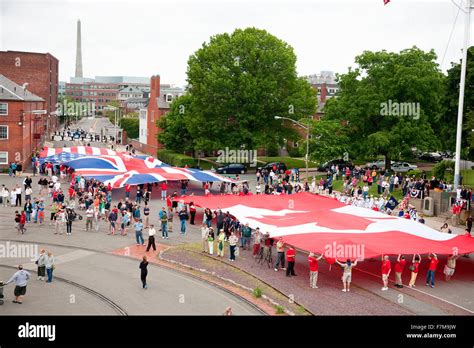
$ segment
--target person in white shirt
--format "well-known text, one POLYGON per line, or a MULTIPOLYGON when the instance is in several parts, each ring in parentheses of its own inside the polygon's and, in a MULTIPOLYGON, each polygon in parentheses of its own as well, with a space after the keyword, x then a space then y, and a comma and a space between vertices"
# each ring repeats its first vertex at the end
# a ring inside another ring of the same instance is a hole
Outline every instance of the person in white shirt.
POLYGON ((208 237, 209 229, 205 223, 204 222, 201 226, 201 230, 202 246, 202 252, 208 253, 208 237))
POLYGON ((256 188, 256 194, 261 194, 261 187, 260 183, 257 183, 256 188))
POLYGON ((13 188, 10 193, 10 203, 12 207, 15 206, 16 198, 16 190, 17 189, 13 188))
POLYGON ((66 222, 66 216, 63 208, 56 213, 55 230, 54 234, 58 234, 58 233, 62 235, 63 233, 63 229, 66 222))
POLYGON ((0 194, 2 198, 2 203, 3 207, 6 207, 8 203, 8 201, 10 194, 9 190, 5 187, 3 186, 0 194))
POLYGON ((146 252, 148 252, 151 246, 152 248, 153 246, 153 250, 156 251, 155 239, 156 231, 153 224, 150 224, 150 226, 148 229, 148 236, 149 234, 147 249, 146 247, 146 252))
POLYGON ((86 231, 90 230, 89 229, 89 227, 92 231, 92 223, 94 215, 94 210, 92 206, 89 206, 87 210, 86 211, 86 231))

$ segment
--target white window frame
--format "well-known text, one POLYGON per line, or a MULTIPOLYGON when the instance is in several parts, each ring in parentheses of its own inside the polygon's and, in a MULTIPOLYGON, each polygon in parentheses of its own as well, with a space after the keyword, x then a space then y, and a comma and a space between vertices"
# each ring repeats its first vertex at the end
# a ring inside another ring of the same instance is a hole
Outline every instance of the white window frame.
POLYGON ((0 115, 5 116, 9 115, 8 114, 8 103, 4 102, 0 102, 0 104, 5 104, 6 106, 6 113, 0 113, 0 115))
POLYGON ((7 133, 7 137, 5 138, 0 138, 0 142, 2 140, 8 140, 9 138, 9 126, 7 125, 0 125, 0 127, 6 127, 7 133))
POLYGON ((6 155, 6 160, 5 162, 1 162, 1 156, 0 159, 0 165, 7 164, 9 164, 8 157, 9 157, 8 155, 8 151, 0 151, 0 155, 1 154, 5 153, 6 155))

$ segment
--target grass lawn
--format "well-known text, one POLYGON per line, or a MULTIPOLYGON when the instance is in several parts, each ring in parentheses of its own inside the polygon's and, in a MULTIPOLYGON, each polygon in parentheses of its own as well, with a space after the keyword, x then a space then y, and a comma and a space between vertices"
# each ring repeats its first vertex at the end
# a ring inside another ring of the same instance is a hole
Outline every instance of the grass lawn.
MULTIPOLYGON (((343 180, 334 180, 333 183, 333 190, 336 191, 342 192, 343 190, 343 180)), ((397 189, 393 189, 395 190, 391 193, 394 197, 396 199, 397 199, 400 203, 403 198, 402 189, 401 188, 397 189)), ((378 193, 377 192, 377 186, 378 185, 374 184, 370 187, 369 191, 369 195, 373 195, 375 197, 379 197, 378 193)), ((317 183, 322 177, 326 178, 326 175, 317 175, 316 177, 317 183)), ((312 180, 312 177, 310 177, 309 182, 313 181, 312 180)), ((360 183, 361 187, 363 186, 363 183, 360 183)))
POLYGON ((465 170, 461 171, 461 174, 463 178, 463 184, 467 186, 474 187, 474 170, 470 169, 472 170, 465 170))

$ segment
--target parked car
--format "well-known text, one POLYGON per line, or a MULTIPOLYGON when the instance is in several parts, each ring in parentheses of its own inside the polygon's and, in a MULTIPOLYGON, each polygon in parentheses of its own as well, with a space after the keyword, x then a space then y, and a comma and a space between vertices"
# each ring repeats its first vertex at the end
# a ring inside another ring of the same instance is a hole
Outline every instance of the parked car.
POLYGON ((415 165, 405 162, 394 162, 391 167, 392 171, 397 172, 407 172, 411 170, 414 170, 418 168, 417 165, 415 165))
POLYGON ((443 158, 444 159, 453 159, 454 157, 454 153, 448 150, 449 151, 440 151, 439 153, 443 158))
MULTIPOLYGON (((376 161, 370 162, 366 164, 365 168, 374 169, 380 169, 385 167, 385 160, 378 160, 376 161)), ((396 162, 392 161, 391 160, 391 164, 393 164, 396 162)))
POLYGON ((240 163, 234 163, 223 166, 217 168, 216 171, 219 174, 243 174, 247 173, 247 167, 244 165, 240 163))
POLYGON ((354 166, 352 162, 343 160, 344 159, 336 159, 324 163, 319 166, 318 171, 322 171, 327 172, 333 166, 331 165, 338 166, 340 170, 341 169, 345 167, 350 167, 348 168, 353 169, 354 166))
POLYGON ((269 162, 271 163, 266 163, 264 166, 260 167, 258 167, 259 172, 260 171, 264 169, 268 170, 269 171, 276 167, 278 173, 284 173, 287 169, 287 167, 285 163, 281 162, 269 162))
POLYGON ((436 152, 424 152, 426 153, 422 153, 419 157, 419 159, 428 161, 433 162, 438 162, 443 160, 443 156, 440 154, 436 152))

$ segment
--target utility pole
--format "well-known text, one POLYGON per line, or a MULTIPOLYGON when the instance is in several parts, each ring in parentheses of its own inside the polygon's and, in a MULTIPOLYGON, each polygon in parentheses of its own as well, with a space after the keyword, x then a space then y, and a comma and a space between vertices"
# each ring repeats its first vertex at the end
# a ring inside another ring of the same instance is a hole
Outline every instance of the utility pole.
MULTIPOLYGON (((457 189, 460 185, 461 180, 460 171, 461 149, 462 130, 463 108, 464 104, 465 82, 466 76, 467 56, 467 52, 469 43, 470 33, 470 22, 471 0, 466 0, 466 5, 465 9, 460 8, 465 14, 464 40, 463 49, 463 55, 462 59, 459 92, 458 112, 456 140, 455 163, 454 189, 457 189)), ((458 7, 460 5, 454 4, 458 7)))

